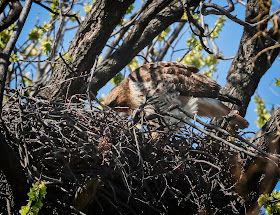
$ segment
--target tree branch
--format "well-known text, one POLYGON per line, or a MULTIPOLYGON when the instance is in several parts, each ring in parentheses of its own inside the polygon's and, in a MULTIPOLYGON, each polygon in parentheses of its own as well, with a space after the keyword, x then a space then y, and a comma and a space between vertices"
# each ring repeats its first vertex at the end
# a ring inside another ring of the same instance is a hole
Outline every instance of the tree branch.
MULTIPOLYGON (((19 1, 18 0, 14 0, 10 2, 10 10, 8 16, 0 22, 0 32, 4 30, 10 26, 12 24, 18 19, 22 9, 22 7, 19 1)), ((0 13, 7 5, 7 2, 9 1, 4 1, 0 9, 0 13)))
POLYGON ((3 134, 4 126, 5 126, 3 122, 0 123, 2 124, 0 127, 2 132, 0 134, 1 145, 0 146, 1 150, 0 151, 0 168, 4 173, 8 181, 11 186, 15 202, 15 207, 18 211, 19 210, 21 206, 25 204, 26 200, 26 195, 28 191, 28 186, 25 173, 21 165, 20 160, 16 153, 15 152, 8 143, 9 142, 6 141, 11 139, 11 137, 8 137, 3 134))
POLYGON ((163 59, 167 52, 169 48, 174 41, 178 36, 181 31, 185 25, 185 22, 180 22, 176 27, 172 34, 167 40, 168 41, 165 41, 163 48, 160 50, 158 55, 156 61, 160 61, 163 60, 163 59))
MULTIPOLYGON (((1 156, 0 154, 1 162, 0 160, 1 165, 0 166, 6 176, 10 182, 12 187, 13 193, 15 197, 16 206, 19 210, 19 208, 24 202, 25 196, 21 194, 26 193, 26 182, 24 173, 20 165, 19 159, 15 151, 11 149, 6 140, 3 134, 0 134, 1 142, 0 146, 0 150, 1 156)), ((15 46, 17 40, 20 34, 29 12, 32 4, 32 0, 26 0, 18 21, 15 31, 12 34, 5 48, 1 54, 0 52, 0 111, 2 111, 2 104, 5 84, 9 62, 9 58, 11 53, 15 46)))
MULTIPOLYGON (((267 23, 261 23, 255 30, 245 27, 242 38, 240 43, 238 52, 232 64, 227 77, 227 81, 226 85, 223 90, 224 94, 232 96, 241 100, 243 104, 242 107, 233 106, 233 108, 238 110, 242 116, 245 116, 247 108, 251 99, 251 97, 254 93, 258 85, 261 78, 271 66, 274 61, 279 53, 279 48, 274 49, 269 52, 265 52, 259 56, 260 52, 269 47, 275 45, 275 41, 279 41, 280 37, 279 32, 275 32, 274 27, 267 32, 266 30, 267 26, 267 23), (257 58, 254 57, 258 56, 257 58)), ((259 1, 251 0, 247 4, 246 16, 246 20, 251 20, 258 19, 262 20, 262 17, 267 16, 269 12, 270 7, 264 8, 259 5, 259 1)), ((278 23, 280 23, 280 18, 278 18, 278 23)))
POLYGON ((70 45, 67 55, 71 58, 72 64, 72 68, 74 68, 74 72, 67 69, 65 65, 60 65, 61 61, 57 64, 58 66, 53 72, 49 81, 45 90, 41 91, 39 95, 48 98, 55 99, 53 98, 64 99, 67 91, 70 96, 81 92, 86 93, 86 83, 87 79, 85 75, 89 74, 94 62, 95 57, 100 54, 111 34, 115 28, 120 22, 129 6, 133 1, 128 0, 118 1, 114 1, 112 6, 112 1, 108 0, 103 0, 101 1, 97 1, 80 26, 75 36, 70 45), (80 77, 82 76, 85 78, 80 78, 73 80, 70 78, 76 77, 80 77), (71 83, 63 80, 71 80, 71 83), (61 83, 63 84, 56 84, 61 83))
MULTIPOLYGON (((34 4, 35 3, 39 5, 47 10, 52 13, 56 15, 60 15, 60 13, 58 12, 53 11, 52 9, 42 4, 40 1, 34 0, 34 4)), ((80 21, 76 14, 73 14, 63 13, 62 16, 70 17, 71 19, 71 17, 75 18, 79 25, 82 23, 80 21)))
MULTIPOLYGON (((132 30, 132 32, 124 41, 121 47, 116 50, 108 59, 100 64, 97 69, 91 81, 91 90, 96 94, 98 90, 102 87, 113 77, 120 71, 143 49, 149 44, 150 44, 155 37, 164 30, 171 24, 177 21, 182 17, 184 10, 183 6, 181 2, 174 2, 150 19, 143 17, 139 20, 132 30)), ((195 8, 199 5, 199 1, 195 1, 189 0, 187 4, 195 8)))

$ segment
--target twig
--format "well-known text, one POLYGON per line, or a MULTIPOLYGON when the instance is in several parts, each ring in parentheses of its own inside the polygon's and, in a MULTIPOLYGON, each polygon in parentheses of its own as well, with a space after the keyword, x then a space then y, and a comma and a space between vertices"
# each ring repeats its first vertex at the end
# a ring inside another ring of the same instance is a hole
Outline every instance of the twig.
POLYGON ((38 0, 34 0, 34 4, 35 3, 39 5, 47 10, 52 13, 56 15, 60 15, 60 13, 61 13, 62 16, 71 17, 69 18, 74 17, 80 26, 81 22, 80 21, 76 14, 68 14, 68 12, 66 13, 57 12, 54 11, 50 8, 44 5, 39 1, 38 0))

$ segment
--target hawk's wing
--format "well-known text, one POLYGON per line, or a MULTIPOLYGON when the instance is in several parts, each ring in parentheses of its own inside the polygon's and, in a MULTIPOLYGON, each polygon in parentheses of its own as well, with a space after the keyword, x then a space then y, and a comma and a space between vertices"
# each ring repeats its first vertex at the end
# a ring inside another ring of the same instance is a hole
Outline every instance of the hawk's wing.
POLYGON ((130 80, 140 83, 145 83, 150 82, 154 84, 158 84, 162 82, 169 84, 174 85, 175 90, 179 91, 181 96, 207 97, 205 98, 218 98, 221 87, 217 82, 201 74, 197 73, 199 71, 196 67, 189 65, 185 65, 174 62, 158 62, 154 63, 146 64, 133 71, 130 75, 130 80))

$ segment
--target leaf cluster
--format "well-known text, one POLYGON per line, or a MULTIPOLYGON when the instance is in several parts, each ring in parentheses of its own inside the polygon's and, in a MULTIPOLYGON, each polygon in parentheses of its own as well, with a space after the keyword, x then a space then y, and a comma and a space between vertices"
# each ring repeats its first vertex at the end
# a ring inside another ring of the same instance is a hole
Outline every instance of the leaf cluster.
POLYGON ((255 110, 258 116, 257 120, 256 122, 257 126, 261 128, 267 121, 271 116, 268 112, 266 108, 265 102, 260 96, 256 96, 254 99, 254 101, 257 105, 256 109, 255 110))
POLYGON ((7 29, 6 29, 1 32, 0 33, 0 46, 3 50, 5 48, 14 30, 15 24, 10 25, 7 29))
POLYGON ((119 85, 124 78, 124 77, 120 71, 118 74, 113 77, 110 81, 112 84, 116 86, 119 85))
POLYGON ((45 197, 47 193, 46 190, 47 189, 46 185, 44 181, 38 181, 34 184, 33 184, 28 195, 29 198, 27 206, 22 206, 21 210, 19 211, 21 215, 37 215, 39 211, 42 207, 43 205, 42 201, 45 197))
POLYGON ((266 213, 270 215, 273 215, 280 214, 280 191, 276 191, 276 189, 272 194, 268 195, 269 194, 263 194, 258 198, 258 202, 259 206, 263 206, 266 210, 266 213))
POLYGON ((275 83, 276 86, 280 87, 280 78, 278 78, 275 83))
MULTIPOLYGON (((48 37, 43 37, 43 35, 51 29, 51 24, 49 24, 45 22, 43 26, 37 27, 36 27, 30 31, 28 35, 28 39, 32 41, 34 43, 41 42, 41 49, 44 54, 47 54, 51 52, 52 46, 53 38, 48 37)), ((28 53, 30 53, 31 57, 33 54, 33 56, 37 54, 37 50, 34 46, 28 53)), ((29 48, 31 47, 27 46, 26 50, 31 49, 29 48)))

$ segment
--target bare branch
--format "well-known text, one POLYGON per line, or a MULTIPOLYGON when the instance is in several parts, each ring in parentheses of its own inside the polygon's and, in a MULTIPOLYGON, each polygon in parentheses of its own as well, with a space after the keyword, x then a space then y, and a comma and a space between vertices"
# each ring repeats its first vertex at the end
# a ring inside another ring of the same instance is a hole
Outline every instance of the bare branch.
POLYGON ((82 23, 80 21, 76 14, 68 14, 68 12, 64 13, 58 12, 53 11, 52 9, 44 5, 39 1, 38 0, 34 0, 34 4, 35 3, 39 5, 47 10, 52 13, 56 15, 60 15, 61 14, 63 16, 70 17, 71 19, 71 17, 75 18, 79 25, 82 23))
MULTIPOLYGON (((10 2, 10 10, 7 17, 0 22, 0 32, 7 28, 12 24, 18 19, 22 9, 22 7, 19 1, 17 0, 13 0, 11 1, 10 2)), ((6 7, 8 1, 3 1, 0 12, 6 7)))
POLYGON ((156 61, 160 61, 163 60, 163 59, 167 52, 169 48, 174 41, 178 36, 181 31, 185 25, 185 24, 186 23, 182 22, 180 23, 176 26, 176 27, 173 32, 167 40, 168 41, 165 41, 163 48, 160 50, 158 55, 156 59, 156 61))

